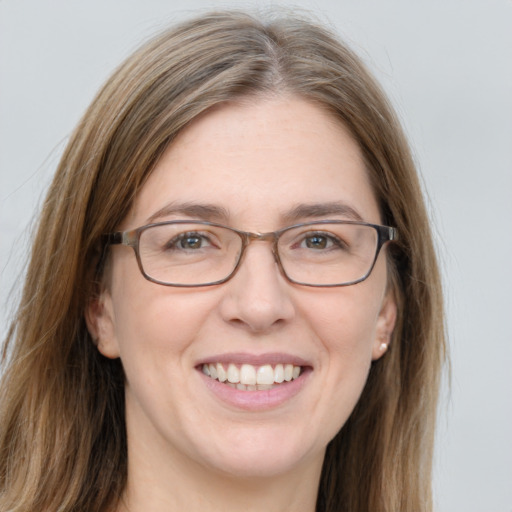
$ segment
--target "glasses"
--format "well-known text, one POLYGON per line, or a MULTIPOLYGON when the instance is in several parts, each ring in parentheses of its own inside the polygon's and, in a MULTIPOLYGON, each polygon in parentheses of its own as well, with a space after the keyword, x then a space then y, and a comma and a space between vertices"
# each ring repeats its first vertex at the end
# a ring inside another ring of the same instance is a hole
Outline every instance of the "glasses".
POLYGON ((147 280, 166 286, 185 287, 211 286, 226 282, 235 274, 240 265, 246 248, 253 241, 271 242, 275 260, 282 273, 290 282, 306 286, 323 287, 348 286, 363 281, 370 275, 382 246, 386 243, 397 239, 397 228, 360 222, 320 220, 293 225, 274 232, 264 233, 250 233, 211 222, 178 220, 150 224, 131 230, 106 235, 106 243, 127 245, 134 249, 140 271, 147 280))

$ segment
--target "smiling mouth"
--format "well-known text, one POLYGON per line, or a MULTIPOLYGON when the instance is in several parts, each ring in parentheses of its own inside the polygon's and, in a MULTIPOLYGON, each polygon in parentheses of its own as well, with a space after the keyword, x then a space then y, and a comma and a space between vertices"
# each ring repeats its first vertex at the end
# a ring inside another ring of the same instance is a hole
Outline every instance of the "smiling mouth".
POLYGON ((249 391, 269 390, 282 384, 296 379, 302 374, 303 368, 292 364, 283 364, 255 366, 248 364, 243 364, 239 366, 233 363, 228 364, 227 367, 220 363, 202 364, 202 372, 207 376, 238 390, 249 391))

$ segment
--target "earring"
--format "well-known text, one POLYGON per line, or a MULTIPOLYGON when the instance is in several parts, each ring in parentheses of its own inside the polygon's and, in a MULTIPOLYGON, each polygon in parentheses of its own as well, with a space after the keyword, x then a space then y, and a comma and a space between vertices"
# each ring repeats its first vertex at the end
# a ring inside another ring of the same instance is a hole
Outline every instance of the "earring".
POLYGON ((379 347, 379 350, 382 352, 386 351, 388 346, 386 343, 381 343, 379 347))

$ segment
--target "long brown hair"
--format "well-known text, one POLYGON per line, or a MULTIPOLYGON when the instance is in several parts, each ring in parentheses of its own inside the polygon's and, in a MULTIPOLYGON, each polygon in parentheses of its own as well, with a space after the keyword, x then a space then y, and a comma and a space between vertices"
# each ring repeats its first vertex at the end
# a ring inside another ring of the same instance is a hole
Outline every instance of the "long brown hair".
POLYGON ((215 105, 251 95, 295 94, 326 108, 349 129, 362 150, 385 224, 397 227, 401 238, 389 251, 390 282, 398 304, 398 319, 387 354, 372 365, 367 385, 351 417, 328 446, 318 497, 317 511, 426 511, 431 509, 431 466, 440 372, 445 355, 443 313, 440 279, 422 192, 406 140, 398 122, 382 91, 357 57, 329 31, 308 20, 287 16, 262 21, 243 12, 209 13, 157 35, 120 66, 99 93, 71 137, 45 201, 33 247, 22 298, 5 343, 0 403, 0 509, 6 511, 106 511, 117 504, 125 485, 127 468, 123 373, 120 361, 105 359, 97 350, 84 323, 84 307, 95 292, 102 234, 115 230, 130 208, 134 198, 166 147, 189 121, 215 105))

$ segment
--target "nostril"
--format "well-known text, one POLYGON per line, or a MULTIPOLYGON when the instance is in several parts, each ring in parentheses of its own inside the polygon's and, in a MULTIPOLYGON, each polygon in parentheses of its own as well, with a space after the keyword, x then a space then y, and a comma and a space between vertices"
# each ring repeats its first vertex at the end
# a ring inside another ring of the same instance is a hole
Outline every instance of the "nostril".
POLYGON ((219 306, 222 318, 232 326, 243 327, 254 332, 264 332, 281 326, 293 317, 296 312, 287 292, 283 288, 289 284, 285 282, 279 283, 275 276, 267 277, 253 275, 247 276, 242 274, 227 284, 226 293, 219 306))

